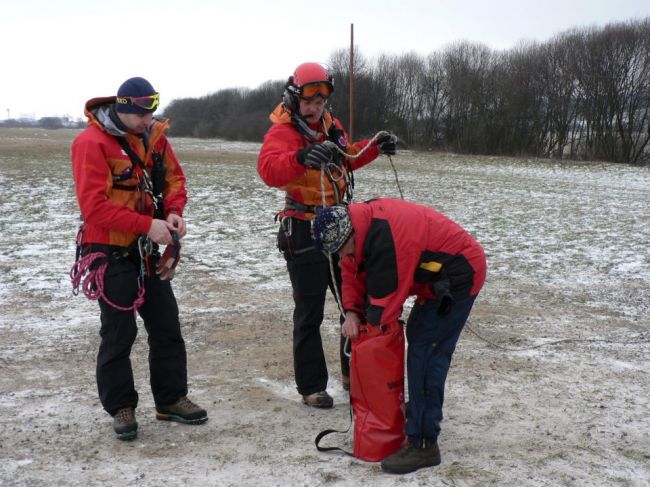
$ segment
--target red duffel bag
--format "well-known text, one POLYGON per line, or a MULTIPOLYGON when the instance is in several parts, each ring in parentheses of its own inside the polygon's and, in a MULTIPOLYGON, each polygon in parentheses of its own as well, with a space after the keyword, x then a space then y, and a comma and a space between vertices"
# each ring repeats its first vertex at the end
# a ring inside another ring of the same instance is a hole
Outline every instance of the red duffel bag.
POLYGON ((396 451, 405 444, 403 404, 404 400, 404 337, 401 323, 397 321, 390 325, 374 326, 366 324, 360 326, 359 337, 352 342, 352 352, 350 365, 351 387, 351 401, 354 417, 354 456, 366 461, 380 461, 396 451))
POLYGON ((354 437, 353 454, 339 447, 325 447, 320 445, 321 439, 332 433, 347 433, 349 429, 345 431, 329 429, 320 432, 315 439, 316 448, 322 452, 339 451, 366 461, 380 461, 396 451, 406 443, 403 408, 404 396, 404 339, 402 325, 398 322, 388 326, 360 325, 359 337, 352 342, 352 351, 350 365, 351 389, 351 421, 353 414, 354 424, 354 437))

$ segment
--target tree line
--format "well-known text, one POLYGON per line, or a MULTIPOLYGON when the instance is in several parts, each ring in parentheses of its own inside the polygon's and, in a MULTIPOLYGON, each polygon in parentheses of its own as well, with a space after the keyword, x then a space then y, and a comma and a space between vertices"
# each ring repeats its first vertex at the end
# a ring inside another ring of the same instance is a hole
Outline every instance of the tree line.
MULTIPOLYGON (((609 24, 603 27, 576 28, 559 34, 544 43, 524 42, 509 50, 493 50, 480 43, 460 41, 425 56, 414 53, 382 55, 372 60, 355 54, 354 138, 368 137, 383 129, 396 133, 408 147, 468 153, 596 160, 641 164, 649 162, 650 120, 650 18, 609 24)), ((269 126, 268 114, 280 101, 285 81, 269 81, 254 89, 237 88, 222 90, 204 97, 174 100, 164 112, 172 121, 172 135, 260 141, 269 126)), ((349 52, 339 49, 331 55, 328 63, 335 80, 335 90, 330 99, 335 115, 347 125, 349 114, 349 52)))

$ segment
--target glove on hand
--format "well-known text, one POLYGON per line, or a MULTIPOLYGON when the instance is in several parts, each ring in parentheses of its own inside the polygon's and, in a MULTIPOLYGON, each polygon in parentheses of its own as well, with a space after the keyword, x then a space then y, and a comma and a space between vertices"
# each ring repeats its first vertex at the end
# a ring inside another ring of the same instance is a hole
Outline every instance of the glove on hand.
POLYGON ((324 165, 328 164, 332 159, 334 154, 328 146, 322 143, 316 143, 308 147, 302 149, 297 152, 297 158, 299 162, 309 168, 319 169, 324 165))
POLYGON ((441 317, 448 315, 450 311, 451 311, 455 304, 455 300, 452 295, 450 291, 450 283, 448 279, 443 280, 435 282, 433 285, 433 289, 436 295, 438 305, 437 314, 441 317))
POLYGON ((381 154, 390 155, 396 155, 396 148, 398 141, 397 137, 393 134, 389 133, 384 133, 377 138, 375 144, 378 148, 381 154))
POLYGON ((168 245, 156 265, 156 272, 161 280, 172 280, 175 274, 175 269, 180 259, 181 244, 176 232, 172 232, 172 237, 174 241, 174 245, 168 245))

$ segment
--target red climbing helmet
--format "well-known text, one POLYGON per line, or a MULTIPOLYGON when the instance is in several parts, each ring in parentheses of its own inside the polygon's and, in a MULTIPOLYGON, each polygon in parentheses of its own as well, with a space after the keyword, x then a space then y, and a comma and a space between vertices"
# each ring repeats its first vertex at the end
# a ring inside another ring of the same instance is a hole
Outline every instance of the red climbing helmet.
POLYGON ((300 96, 307 98, 319 95, 326 99, 334 90, 333 80, 325 67, 320 64, 312 62, 308 62, 300 65, 296 68, 293 75, 290 79, 291 83, 300 96))
POLYGON ((311 98, 318 96, 326 99, 330 96, 334 89, 333 79, 323 65, 313 62, 308 62, 300 65, 296 68, 293 75, 289 77, 283 95, 283 104, 292 111, 297 112, 300 98, 311 98))

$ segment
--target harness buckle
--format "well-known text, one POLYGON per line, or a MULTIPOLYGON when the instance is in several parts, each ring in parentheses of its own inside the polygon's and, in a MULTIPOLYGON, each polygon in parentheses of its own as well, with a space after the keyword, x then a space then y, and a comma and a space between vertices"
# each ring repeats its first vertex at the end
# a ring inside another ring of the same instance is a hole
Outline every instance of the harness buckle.
POLYGON ((284 216, 280 221, 280 225, 284 232, 287 237, 290 237, 292 234, 292 218, 289 216, 284 216), (288 219, 288 224, 286 223, 287 221, 288 219))
POLYGON ((138 249, 140 256, 143 261, 153 253, 153 241, 146 236, 140 236, 138 240, 138 249))

